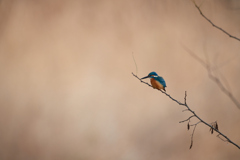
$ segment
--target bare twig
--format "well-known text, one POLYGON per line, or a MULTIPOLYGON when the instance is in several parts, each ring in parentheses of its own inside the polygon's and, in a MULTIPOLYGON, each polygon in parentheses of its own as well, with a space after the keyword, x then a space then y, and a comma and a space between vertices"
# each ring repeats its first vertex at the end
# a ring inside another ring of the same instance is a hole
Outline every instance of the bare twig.
POLYGON ((229 142, 227 140, 222 138, 222 136, 221 138, 219 133, 216 137, 217 137, 223 141, 225 142, 229 142))
POLYGON ((193 1, 193 2, 195 6, 198 10, 202 17, 206 19, 212 26, 218 29, 227 35, 231 38, 235 39, 239 41, 240 41, 240 38, 238 38, 228 33, 228 32, 216 25, 208 18, 203 14, 200 8, 195 2, 194 0, 193 1))
POLYGON ((138 70, 136 62, 134 56, 133 52, 132 51, 132 56, 135 64, 136 70, 136 76, 138 74, 138 70))
POLYGON ((188 109, 184 109, 184 110, 181 111, 183 112, 188 111, 188 109))
MULTIPOLYGON (((172 100, 178 104, 186 107, 188 111, 192 113, 192 116, 189 117, 192 117, 187 119, 189 120, 193 117, 195 117, 200 121, 196 123, 193 131, 192 136, 193 138, 193 136, 195 129, 196 125, 200 123, 202 123, 209 127, 210 128, 211 128, 215 131, 220 135, 226 139, 226 141, 232 144, 238 148, 239 150, 240 148, 240 146, 235 143, 232 141, 226 136, 218 130, 215 128, 210 124, 201 119, 188 105, 186 102, 187 92, 185 92, 185 98, 184 96, 185 103, 181 103, 181 102, 175 99, 169 94, 165 92, 162 91, 162 90, 158 90, 161 92, 171 99, 172 100)), ((146 82, 142 81, 138 76, 133 73, 132 74, 133 76, 137 78, 140 82, 145 84, 149 86, 149 87, 153 87, 151 85, 146 82)), ((192 146, 192 141, 191 143, 192 146)), ((191 145, 190 148, 192 147, 191 145)), ((192 140, 192 138, 190 139, 192 140)))
POLYGON ((187 119, 179 122, 180 123, 187 122, 185 121, 190 121, 191 118, 195 116, 193 115, 191 116, 187 119))
POLYGON ((189 125, 191 126, 195 126, 199 124, 199 123, 203 123, 200 121, 194 124, 189 125))

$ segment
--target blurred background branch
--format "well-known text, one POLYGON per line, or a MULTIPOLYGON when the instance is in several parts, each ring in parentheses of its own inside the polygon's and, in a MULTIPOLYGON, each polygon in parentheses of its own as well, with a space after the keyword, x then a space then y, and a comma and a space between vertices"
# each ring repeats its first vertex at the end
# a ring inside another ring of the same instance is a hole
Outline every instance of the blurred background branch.
MULTIPOLYGON (((180 123, 184 122, 189 121, 187 125, 187 126, 189 130, 190 126, 194 126, 194 128, 191 136, 191 140, 190 149, 192 148, 193 142, 193 136, 197 125, 201 123, 205 124, 206 126, 210 127, 211 132, 212 134, 214 130, 215 131, 218 133, 217 137, 223 136, 226 140, 226 142, 228 142, 232 144, 238 148, 239 150, 240 148, 240 146, 235 143, 229 139, 229 138, 219 131, 219 130, 218 126, 216 122, 210 124, 205 121, 202 119, 188 106, 186 96, 187 98, 187 92, 185 91, 184 103, 181 102, 172 97, 171 95, 161 90, 158 90, 180 105, 185 106, 187 109, 184 111, 188 111, 192 113, 192 115, 187 119, 178 123, 180 123), (194 117, 196 118, 200 121, 196 123, 195 124, 189 125, 190 119, 194 117)), ((133 76, 137 78, 141 82, 149 86, 149 87, 153 87, 151 85, 143 81, 138 76, 133 73, 132 74, 133 76)))
POLYGON ((182 46, 185 50, 188 53, 206 69, 208 73, 209 78, 216 83, 223 93, 227 95, 236 106, 240 109, 240 104, 232 93, 228 84, 226 80, 222 74, 222 78, 221 78, 216 74, 217 70, 217 67, 215 67, 213 68, 211 64, 209 62, 205 62, 204 60, 197 56, 197 54, 196 54, 183 44, 181 43, 182 46), (225 82, 225 86, 223 85, 223 81, 225 82))

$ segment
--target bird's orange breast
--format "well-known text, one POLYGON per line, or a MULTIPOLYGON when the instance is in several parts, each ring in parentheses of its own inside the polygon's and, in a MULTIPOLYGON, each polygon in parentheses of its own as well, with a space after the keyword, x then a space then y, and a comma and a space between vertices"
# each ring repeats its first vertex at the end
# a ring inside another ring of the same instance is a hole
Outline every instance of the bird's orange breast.
POLYGON ((163 89, 165 92, 165 89, 162 84, 153 78, 151 78, 150 81, 152 85, 153 88, 161 90, 159 89, 163 89))

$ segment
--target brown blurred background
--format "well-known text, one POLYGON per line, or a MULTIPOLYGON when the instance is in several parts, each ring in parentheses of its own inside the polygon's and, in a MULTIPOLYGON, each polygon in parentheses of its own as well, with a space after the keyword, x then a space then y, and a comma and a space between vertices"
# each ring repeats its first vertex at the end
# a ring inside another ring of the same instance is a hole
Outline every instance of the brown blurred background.
MULTIPOLYGON (((187 123, 182 124, 178 122, 188 118, 191 114, 183 111, 184 107, 178 105, 163 94, 139 82, 130 72, 136 73, 136 68, 132 56, 133 52, 137 65, 139 78, 145 76, 151 71, 155 71, 166 80, 168 93, 178 100, 183 101, 185 90, 188 94, 187 100, 190 107, 201 117, 209 123, 217 120, 221 131, 240 146, 240 110, 233 103, 208 76, 207 70, 183 48, 181 44, 186 46, 202 59, 217 67, 228 83, 232 93, 238 100, 240 96, 239 80, 240 76, 240 42, 230 38, 220 31, 210 25, 199 13, 191 1, 174 0, 170 1, 162 0, 99 0, 37 0, 33 1, 25 0, 0 0, 0 7, 0 150, 0 160, 7 160, 100 160, 156 160, 163 159, 172 160, 201 159, 223 160, 227 159, 240 160, 240 151, 234 146, 217 138, 215 133, 211 135, 208 128, 202 124, 198 125, 195 132, 193 148, 189 151, 191 130, 187 132, 187 123)), ((240 37, 240 2, 236 0, 213 0, 211 1, 196 1, 201 7, 203 13, 215 23, 235 36, 240 37)))

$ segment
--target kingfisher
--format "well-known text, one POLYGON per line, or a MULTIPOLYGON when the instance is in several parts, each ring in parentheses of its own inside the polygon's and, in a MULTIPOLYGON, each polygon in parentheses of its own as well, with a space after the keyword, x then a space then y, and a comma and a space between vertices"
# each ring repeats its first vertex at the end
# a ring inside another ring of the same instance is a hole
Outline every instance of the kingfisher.
POLYGON ((161 90, 161 89, 165 91, 166 91, 165 89, 166 85, 165 80, 155 72, 152 72, 148 74, 149 75, 140 79, 143 79, 150 78, 150 81, 153 88, 156 89, 161 90))

